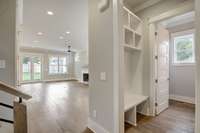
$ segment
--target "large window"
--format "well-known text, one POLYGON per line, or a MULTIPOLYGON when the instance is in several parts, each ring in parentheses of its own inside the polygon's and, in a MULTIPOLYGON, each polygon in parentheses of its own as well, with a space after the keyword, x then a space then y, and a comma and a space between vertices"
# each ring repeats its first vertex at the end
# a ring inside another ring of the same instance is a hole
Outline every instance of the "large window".
POLYGON ((185 35, 174 37, 174 64, 187 64, 194 63, 195 61, 194 44, 194 34, 188 34, 186 35, 185 35))
POLYGON ((49 74, 63 74, 67 73, 67 62, 66 57, 55 56, 51 56, 50 58, 49 56, 49 74))

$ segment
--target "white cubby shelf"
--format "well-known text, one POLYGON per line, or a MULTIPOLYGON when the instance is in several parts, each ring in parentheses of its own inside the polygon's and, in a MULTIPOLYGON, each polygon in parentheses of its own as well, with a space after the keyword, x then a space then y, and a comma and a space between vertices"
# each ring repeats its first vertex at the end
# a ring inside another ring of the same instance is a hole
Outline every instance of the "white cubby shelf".
POLYGON ((123 46, 127 49, 130 48, 132 50, 141 50, 142 40, 142 22, 139 17, 138 17, 128 9, 125 7, 123 7, 124 11, 126 15, 123 16, 127 16, 123 19, 127 19, 127 22, 129 22, 124 24, 126 25, 123 25, 123 34, 124 42, 123 46))
POLYGON ((136 47, 125 44, 122 45, 122 46, 125 50, 136 51, 140 52, 141 50, 141 48, 136 47))
POLYGON ((146 105, 148 100, 148 96, 147 96, 143 93, 142 80, 142 72, 141 61, 142 53, 141 55, 143 39, 142 26, 143 25, 141 19, 128 9, 125 7, 123 7, 121 15, 122 20, 121 21, 121 34, 123 38, 121 46, 122 54, 121 53, 122 59, 122 67, 121 73, 122 71, 123 80, 121 80, 121 83, 123 87, 124 107, 124 114, 125 122, 126 122, 134 126, 137 126, 137 112, 141 112, 146 109, 146 105))

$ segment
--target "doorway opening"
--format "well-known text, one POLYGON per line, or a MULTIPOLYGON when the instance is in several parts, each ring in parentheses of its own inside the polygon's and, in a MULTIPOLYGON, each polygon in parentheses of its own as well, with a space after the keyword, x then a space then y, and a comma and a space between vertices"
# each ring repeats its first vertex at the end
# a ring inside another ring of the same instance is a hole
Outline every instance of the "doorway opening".
MULTIPOLYGON (((186 120, 178 114, 180 114, 189 120, 191 120, 191 123, 186 125, 187 129, 183 129, 194 133, 195 117, 195 29, 194 27, 195 15, 193 11, 179 15, 153 23, 154 27, 154 34, 151 29, 151 33, 155 40, 153 47, 153 55, 152 59, 153 65, 153 87, 152 89, 155 96, 154 103, 154 115, 162 116, 164 112, 174 112, 172 116, 174 115, 180 123, 185 123, 180 121, 186 120), (175 116, 175 112, 179 113, 175 116)), ((187 120, 184 122, 188 122, 187 120)))

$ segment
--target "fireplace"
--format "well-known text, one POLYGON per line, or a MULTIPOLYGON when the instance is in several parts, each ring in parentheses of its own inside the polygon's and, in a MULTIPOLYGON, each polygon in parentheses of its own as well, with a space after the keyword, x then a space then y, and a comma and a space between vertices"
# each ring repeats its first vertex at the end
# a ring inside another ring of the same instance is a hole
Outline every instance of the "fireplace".
POLYGON ((89 82, 89 74, 87 73, 83 73, 83 82, 89 82))

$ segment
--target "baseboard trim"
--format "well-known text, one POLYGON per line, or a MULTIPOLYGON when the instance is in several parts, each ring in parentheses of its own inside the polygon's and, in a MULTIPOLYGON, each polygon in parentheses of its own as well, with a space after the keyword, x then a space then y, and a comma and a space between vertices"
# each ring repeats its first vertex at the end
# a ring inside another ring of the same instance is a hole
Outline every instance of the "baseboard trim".
POLYGON ((170 99, 173 100, 187 103, 194 104, 195 104, 195 98, 182 96, 176 95, 170 95, 170 99))
POLYGON ((55 82, 68 81, 79 81, 76 79, 52 79, 50 80, 45 80, 42 82, 55 82))
POLYGON ((88 122, 88 128, 95 133, 110 133, 100 125, 91 119, 89 117, 88 122))
POLYGON ((52 79, 46 80, 36 81, 24 82, 20 82, 20 86, 22 84, 29 84, 36 83, 49 82, 56 82, 69 81, 79 81, 77 79, 73 78, 69 79, 52 79))

